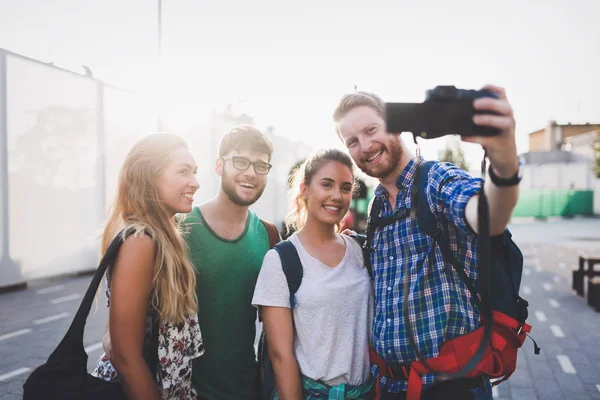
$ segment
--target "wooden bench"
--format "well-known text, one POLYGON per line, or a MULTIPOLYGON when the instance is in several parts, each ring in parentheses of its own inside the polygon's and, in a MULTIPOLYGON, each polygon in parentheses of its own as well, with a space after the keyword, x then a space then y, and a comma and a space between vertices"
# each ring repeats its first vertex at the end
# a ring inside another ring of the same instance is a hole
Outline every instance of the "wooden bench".
POLYGON ((588 305, 590 305, 596 312, 600 312, 600 277, 595 277, 588 280, 588 295, 587 299, 588 305))
MULTIPOLYGON (((600 277, 600 271, 594 270, 594 264, 600 264, 600 255, 591 255, 581 254, 579 257, 579 264, 578 268, 573 270, 572 281, 572 289, 580 296, 584 297, 584 277, 587 277, 588 279, 592 279, 596 277, 600 277), (585 267, 586 261, 588 267, 586 271, 585 267)), ((588 287, 589 290, 589 284, 588 287)))

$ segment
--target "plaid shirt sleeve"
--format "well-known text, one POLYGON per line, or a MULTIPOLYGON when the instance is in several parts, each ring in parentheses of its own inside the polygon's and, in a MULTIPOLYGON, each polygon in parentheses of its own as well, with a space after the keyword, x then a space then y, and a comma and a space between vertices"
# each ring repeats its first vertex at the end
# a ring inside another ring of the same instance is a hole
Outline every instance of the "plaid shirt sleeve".
POLYGON ((466 219, 465 209, 470 198, 480 192, 482 185, 482 179, 472 177, 468 173, 452 164, 443 162, 435 164, 429 172, 428 181, 427 199, 430 207, 433 213, 438 216, 442 215, 452 225, 456 227, 458 231, 467 235, 474 236, 475 234, 466 219))

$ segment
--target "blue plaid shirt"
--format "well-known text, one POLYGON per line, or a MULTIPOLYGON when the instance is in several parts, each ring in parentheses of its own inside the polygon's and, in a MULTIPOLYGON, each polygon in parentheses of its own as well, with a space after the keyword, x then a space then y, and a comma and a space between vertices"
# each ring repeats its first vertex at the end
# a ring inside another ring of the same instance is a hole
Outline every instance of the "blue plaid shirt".
MULTIPOLYGON (((373 329, 373 347, 385 361, 403 363, 418 359, 408 336, 402 306, 404 273, 409 273, 409 316, 417 345, 423 357, 430 358, 438 356, 441 345, 448 340, 472 331, 479 327, 479 312, 466 286, 450 264, 444 263, 440 249, 431 238, 421 231, 415 219, 410 218, 412 187, 417 164, 413 158, 396 181, 398 192, 394 209, 390 205, 387 192, 381 184, 376 190, 374 196, 383 198, 379 216, 389 216, 396 210, 402 210, 404 217, 392 224, 376 230, 373 241, 374 251, 371 256, 374 278, 376 308, 373 329)), ((465 219, 465 208, 470 197, 479 192, 483 180, 472 177, 462 170, 449 163, 436 163, 429 171, 426 194, 429 207, 436 217, 438 225, 449 244, 458 261, 463 263, 467 276, 475 282, 477 278, 477 238, 465 219)), ((407 391, 407 382, 380 377, 382 388, 390 392, 407 391)), ((435 374, 422 375, 424 387, 430 387, 435 380, 435 374)), ((373 364, 372 372, 377 377, 379 368, 373 364)))

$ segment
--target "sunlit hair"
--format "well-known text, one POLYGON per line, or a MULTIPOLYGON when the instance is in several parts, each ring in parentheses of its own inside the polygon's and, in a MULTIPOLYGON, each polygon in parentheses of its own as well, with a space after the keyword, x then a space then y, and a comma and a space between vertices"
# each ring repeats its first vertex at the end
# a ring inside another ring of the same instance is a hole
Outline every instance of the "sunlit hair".
POLYGON ((340 100, 333 114, 333 119, 336 124, 336 130, 339 137, 339 130, 337 127, 337 123, 350 111, 355 108, 363 106, 369 107, 378 112, 379 116, 383 116, 385 111, 385 102, 378 96, 373 93, 361 91, 356 91, 356 92, 345 94, 340 100))
POLYGON ((267 154, 270 162, 273 149, 273 145, 269 138, 258 129, 250 125, 241 125, 233 128, 222 137, 219 147, 219 157, 224 157, 232 151, 243 151, 245 150, 253 152, 263 153, 267 154))
POLYGON ((384 115, 385 109, 385 102, 378 96, 373 93, 361 91, 356 91, 356 92, 345 94, 340 100, 333 114, 333 118, 336 123, 350 111, 356 107, 365 106, 369 107, 377 111, 380 115, 384 115))
MULTIPOLYGON (((294 173, 290 189, 292 203, 291 210, 287 215, 285 219, 286 229, 291 232, 293 230, 297 231, 303 228, 307 219, 307 202, 303 197, 300 190, 300 186, 303 182, 306 186, 310 185, 315 174, 329 162, 338 162, 349 168, 352 173, 354 179, 354 168, 352 160, 348 154, 336 149, 324 149, 316 152, 303 163, 294 173)), ((339 223, 337 227, 339 230, 339 223)))
POLYGON ((119 231, 126 228, 133 228, 138 237, 146 233, 155 241, 156 257, 153 269, 152 292, 152 305, 159 313, 161 319, 176 322, 183 322, 186 316, 197 312, 197 298, 195 290, 196 279, 194 270, 188 257, 187 247, 182 237, 179 221, 183 218, 176 218, 168 210, 159 193, 157 181, 171 162, 173 151, 180 148, 187 148, 185 141, 178 136, 170 134, 153 134, 137 142, 129 152, 120 171, 116 196, 109 210, 109 214, 101 242, 101 250, 103 255, 119 231))

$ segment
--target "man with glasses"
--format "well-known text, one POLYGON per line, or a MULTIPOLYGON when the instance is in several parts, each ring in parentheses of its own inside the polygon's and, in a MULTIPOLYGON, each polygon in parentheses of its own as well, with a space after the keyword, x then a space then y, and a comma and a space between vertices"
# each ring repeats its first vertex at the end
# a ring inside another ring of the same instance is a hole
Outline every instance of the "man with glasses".
POLYGON ((256 281, 264 256, 270 247, 268 227, 272 237, 280 238, 274 225, 262 221, 249 207, 259 199, 265 189, 267 176, 271 168, 270 160, 273 149, 271 141, 256 128, 249 126, 240 126, 233 129, 224 136, 220 144, 219 157, 216 161, 215 170, 221 181, 219 191, 213 199, 193 209, 184 222, 190 232, 186 237, 192 262, 197 272, 198 315, 206 351, 205 355, 193 361, 192 380, 200 399, 216 400, 259 399, 260 395, 259 367, 256 361, 254 345, 255 335, 256 309, 250 305, 256 281))

